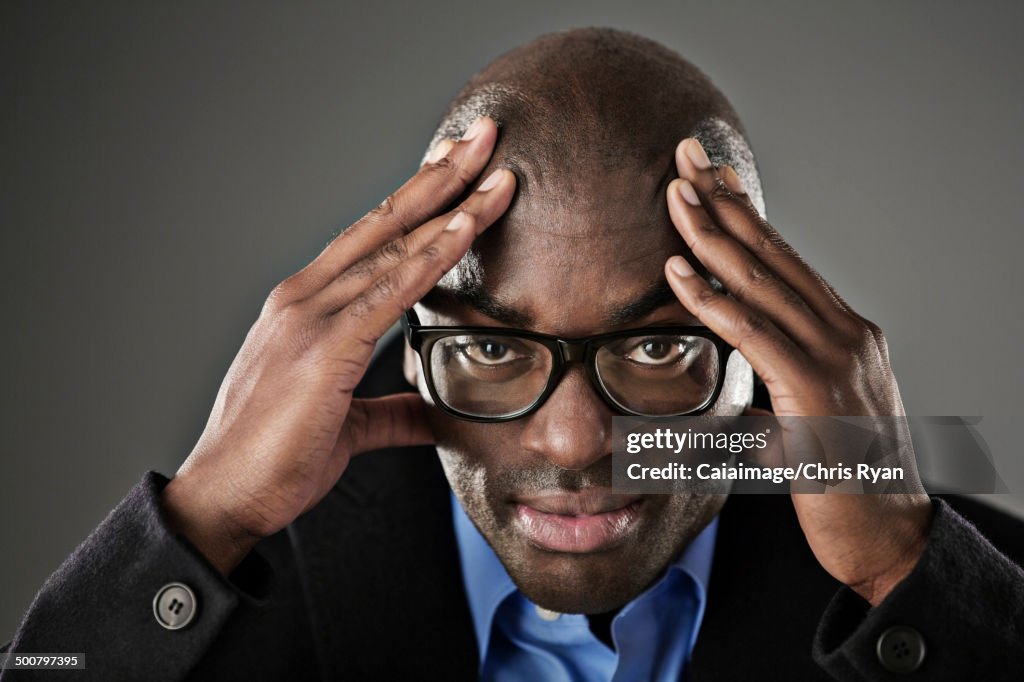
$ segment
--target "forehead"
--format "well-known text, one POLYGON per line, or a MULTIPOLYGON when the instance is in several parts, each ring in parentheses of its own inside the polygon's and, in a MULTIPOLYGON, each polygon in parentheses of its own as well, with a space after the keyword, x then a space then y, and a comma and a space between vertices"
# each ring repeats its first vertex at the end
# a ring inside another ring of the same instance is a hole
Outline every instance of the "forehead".
MULTIPOLYGON (((684 252, 685 244, 669 220, 664 189, 673 174, 617 171, 525 182, 507 214, 478 238, 469 254, 441 283, 441 289, 452 291, 479 290, 498 304, 517 313, 522 324, 536 331, 567 336, 583 336, 612 330, 615 326, 628 326, 620 313, 631 304, 665 287, 663 268, 668 256, 684 252)), ((676 301, 677 319, 686 313, 676 301)))

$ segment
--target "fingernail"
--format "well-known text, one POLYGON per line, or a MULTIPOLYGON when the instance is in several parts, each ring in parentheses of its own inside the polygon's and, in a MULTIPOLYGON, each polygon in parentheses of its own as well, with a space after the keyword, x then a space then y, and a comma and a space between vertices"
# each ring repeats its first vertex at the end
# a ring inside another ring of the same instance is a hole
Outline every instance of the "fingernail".
POLYGON ((466 228, 472 225, 473 221, 472 217, 464 211, 460 211, 456 215, 444 228, 445 231, 455 231, 466 228))
POLYGON ((435 163, 446 156, 455 144, 453 140, 447 138, 440 141, 431 152, 428 158, 428 163, 435 163))
POLYGON ((720 174, 721 178, 732 193, 737 194, 744 194, 745 190, 742 181, 737 173, 732 167, 728 165, 721 169, 720 174))
POLYGON ((484 118, 478 118, 471 124, 462 137, 462 141, 468 141, 474 138, 483 130, 485 125, 483 119, 484 118))
POLYGON ((485 192, 493 188, 500 182, 502 175, 502 170, 498 169, 491 173, 478 188, 477 191, 481 192, 485 192))
POLYGON ((684 179, 678 185, 679 192, 687 204, 697 207, 701 206, 700 200, 693 186, 689 181, 684 179))
POLYGON ((711 168, 711 163, 705 151, 699 141, 691 137, 686 149, 686 154, 693 164, 700 170, 706 170, 711 168))
POLYGON ((669 260, 669 267, 675 274, 681 277, 687 277, 695 274, 693 269, 683 257, 679 256, 675 256, 669 260))

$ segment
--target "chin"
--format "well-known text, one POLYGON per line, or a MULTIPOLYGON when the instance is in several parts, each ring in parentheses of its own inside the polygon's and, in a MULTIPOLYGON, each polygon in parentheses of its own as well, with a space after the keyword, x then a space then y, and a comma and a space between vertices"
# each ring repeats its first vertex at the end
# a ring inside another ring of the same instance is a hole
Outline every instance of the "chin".
POLYGON ((544 570, 535 569, 528 572, 510 571, 510 575, 517 586, 530 601, 546 609, 562 613, 574 613, 591 614, 607 612, 620 608, 643 592, 663 570, 664 565, 638 574, 635 566, 597 567, 591 557, 569 556, 545 562, 544 570))
POLYGON ((516 586, 529 600, 543 608, 562 613, 596 614, 616 610, 634 599, 661 578, 666 568, 704 528, 724 502, 725 496, 688 496, 666 496, 647 502, 632 534, 624 541, 602 551, 580 553, 551 551, 538 546, 516 531, 514 524, 501 524, 501 530, 488 539, 516 586))

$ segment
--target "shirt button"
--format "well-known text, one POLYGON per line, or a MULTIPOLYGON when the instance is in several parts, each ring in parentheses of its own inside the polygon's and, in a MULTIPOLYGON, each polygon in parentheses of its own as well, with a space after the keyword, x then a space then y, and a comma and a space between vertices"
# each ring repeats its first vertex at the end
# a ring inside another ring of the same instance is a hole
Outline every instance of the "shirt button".
POLYGON ((559 619, 562 614, 558 612, 545 609, 539 606, 535 606, 536 614, 542 619, 546 621, 554 621, 559 619))
POLYGON ((910 673, 918 669, 924 660, 926 651, 924 639, 920 633, 913 628, 905 626, 894 626, 883 632, 877 641, 876 650, 879 661, 886 670, 896 673, 910 673))
POLYGON ((192 589, 183 583, 173 582, 165 585, 158 591, 153 601, 153 609, 156 620, 163 628, 170 630, 176 630, 186 627, 193 619, 197 609, 197 599, 192 589))

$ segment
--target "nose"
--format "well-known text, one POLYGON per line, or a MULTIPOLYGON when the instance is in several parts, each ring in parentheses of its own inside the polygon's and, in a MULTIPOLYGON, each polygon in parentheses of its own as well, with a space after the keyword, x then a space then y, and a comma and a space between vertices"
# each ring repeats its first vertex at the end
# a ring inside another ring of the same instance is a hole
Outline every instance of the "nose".
POLYGON ((584 470, 611 452, 611 418, 614 414, 591 384, 582 365, 576 364, 568 368, 553 392, 536 412, 528 417, 521 435, 521 446, 526 450, 544 457, 561 468, 573 470, 584 470))

